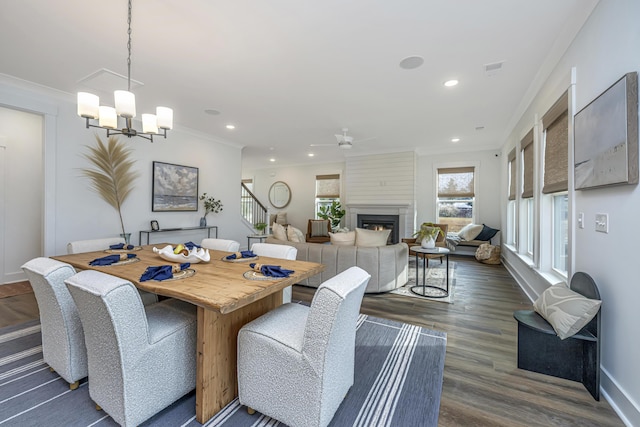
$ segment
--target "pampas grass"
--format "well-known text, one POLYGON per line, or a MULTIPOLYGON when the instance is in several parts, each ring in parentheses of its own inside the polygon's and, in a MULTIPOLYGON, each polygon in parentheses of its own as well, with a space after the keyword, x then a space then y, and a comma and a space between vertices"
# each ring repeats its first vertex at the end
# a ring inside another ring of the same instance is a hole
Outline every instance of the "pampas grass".
POLYGON ((96 134, 97 147, 86 146, 91 152, 83 156, 93 164, 94 169, 82 169, 82 173, 91 180, 91 189, 99 194, 101 198, 118 211, 123 234, 126 234, 122 214, 122 206, 134 187, 134 181, 140 175, 133 170, 134 161, 129 158, 131 151, 114 136, 109 137, 107 145, 96 134))

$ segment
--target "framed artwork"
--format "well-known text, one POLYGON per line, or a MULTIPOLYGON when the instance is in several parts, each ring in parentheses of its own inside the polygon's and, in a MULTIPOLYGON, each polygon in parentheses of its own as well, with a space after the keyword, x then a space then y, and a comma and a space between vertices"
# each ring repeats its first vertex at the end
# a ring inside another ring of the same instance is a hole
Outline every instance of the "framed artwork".
POLYGON ((152 205, 152 211, 156 212, 171 211, 198 211, 198 168, 154 161, 153 168, 152 205))
POLYGON ((574 167, 575 189, 579 190, 619 184, 638 184, 638 86, 637 71, 625 75, 574 116, 574 167))
POLYGON ((159 224, 157 220, 152 220, 150 223, 152 232, 153 231, 158 231, 159 229, 159 224))

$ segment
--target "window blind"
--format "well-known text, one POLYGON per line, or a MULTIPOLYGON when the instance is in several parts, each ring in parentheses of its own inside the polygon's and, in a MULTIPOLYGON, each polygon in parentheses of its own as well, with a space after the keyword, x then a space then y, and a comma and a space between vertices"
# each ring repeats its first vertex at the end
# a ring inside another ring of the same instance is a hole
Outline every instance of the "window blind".
POLYGON ((316 198, 340 198, 340 174, 332 174, 330 175, 316 175, 316 198))
POLYGON ((565 92, 543 117, 543 126, 545 135, 544 176, 542 193, 548 194, 568 190, 568 92, 565 92))
POLYGON ((534 172, 533 129, 531 129, 523 139, 521 143, 523 170, 523 179, 522 198, 529 198, 533 197, 534 172))
POLYGON ((474 190, 474 167, 461 167, 457 168, 438 168, 438 197, 475 197, 474 190))
POLYGON ((515 200, 516 196, 516 172, 517 174, 516 167, 516 147, 508 154, 509 170, 509 195, 508 200, 515 200))

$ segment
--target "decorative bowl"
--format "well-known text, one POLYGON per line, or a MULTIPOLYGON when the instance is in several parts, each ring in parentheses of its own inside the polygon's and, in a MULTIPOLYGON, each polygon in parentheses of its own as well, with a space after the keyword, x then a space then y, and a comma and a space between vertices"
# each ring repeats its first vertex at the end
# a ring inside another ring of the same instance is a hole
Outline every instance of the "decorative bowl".
POLYGON ((159 255, 162 259, 173 262, 179 263, 183 263, 187 262, 191 263, 208 262, 210 261, 210 255, 208 249, 200 248, 194 248, 188 251, 188 256, 182 253, 176 254, 174 253, 174 249, 172 245, 168 245, 161 249, 153 247, 153 251, 159 255))

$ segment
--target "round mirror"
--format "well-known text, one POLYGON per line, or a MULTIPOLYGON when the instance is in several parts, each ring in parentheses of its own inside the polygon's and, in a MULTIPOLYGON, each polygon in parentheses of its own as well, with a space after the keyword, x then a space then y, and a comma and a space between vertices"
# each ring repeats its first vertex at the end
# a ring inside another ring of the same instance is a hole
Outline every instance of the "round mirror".
POLYGON ((269 200, 272 205, 276 208, 282 208, 286 207, 289 203, 291 198, 291 193, 290 189, 287 184, 281 181, 277 181, 270 187, 269 194, 269 200))

